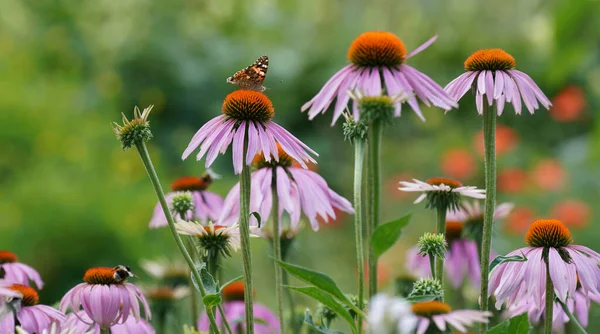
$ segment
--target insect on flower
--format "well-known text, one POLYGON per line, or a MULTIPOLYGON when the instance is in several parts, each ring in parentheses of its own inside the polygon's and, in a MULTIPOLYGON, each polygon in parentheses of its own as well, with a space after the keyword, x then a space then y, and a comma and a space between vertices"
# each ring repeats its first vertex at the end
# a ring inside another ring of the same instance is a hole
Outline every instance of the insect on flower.
POLYGON ((229 83, 238 85, 242 89, 247 89, 254 90, 262 92, 266 89, 262 84, 266 76, 268 69, 268 62, 269 60, 267 56, 260 56, 254 63, 247 67, 237 72, 231 76, 227 78, 226 82, 229 83))
POLYGON ((126 279, 130 277, 134 277, 135 275, 133 274, 128 266, 121 265, 117 265, 117 266, 112 269, 114 269, 114 273, 113 275, 114 279, 118 282, 122 282, 126 280, 126 279))

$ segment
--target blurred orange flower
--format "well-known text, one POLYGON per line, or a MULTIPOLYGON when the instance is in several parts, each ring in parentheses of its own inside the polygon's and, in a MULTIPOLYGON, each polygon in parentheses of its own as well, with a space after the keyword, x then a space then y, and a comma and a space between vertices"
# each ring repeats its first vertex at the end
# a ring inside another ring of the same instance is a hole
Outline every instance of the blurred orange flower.
POLYGON ((569 85, 561 90, 554 98, 552 101, 553 105, 549 111, 551 117, 558 122, 571 122, 579 119, 587 105, 585 94, 581 87, 574 85, 569 85))
POLYGON ((558 160, 554 159, 544 159, 537 163, 537 164, 533 169, 531 173, 532 178, 539 187, 544 190, 558 190, 562 188, 566 183, 567 173, 558 160))
MULTIPOLYGON (((504 154, 514 149, 518 144, 520 139, 518 133, 512 128, 502 124, 498 124, 496 128, 496 152, 497 156, 504 154)), ((483 131, 479 130, 475 135, 473 139, 473 144, 476 151, 483 157, 484 153, 483 131)))
POLYGON ((586 203, 580 200, 572 199, 568 199, 562 201, 555 204, 551 210, 552 217, 561 220, 566 226, 580 228, 585 226, 589 223, 591 215, 591 210, 590 206, 586 203))
POLYGON ((508 216, 505 221, 505 225, 507 232, 515 235, 520 234, 526 232, 531 224, 535 219, 536 215, 533 209, 529 207, 519 207, 512 210, 512 211, 508 216))
POLYGON ((517 168, 505 168, 498 171, 497 181, 497 185, 498 191, 506 193, 516 193, 521 192, 524 188, 526 184, 527 178, 527 173, 521 169, 517 168))
POLYGON ((441 164, 441 169, 443 174, 456 179, 467 179, 472 176, 476 168, 476 162, 472 155, 468 150, 461 148, 448 149, 442 156, 440 164, 441 164))

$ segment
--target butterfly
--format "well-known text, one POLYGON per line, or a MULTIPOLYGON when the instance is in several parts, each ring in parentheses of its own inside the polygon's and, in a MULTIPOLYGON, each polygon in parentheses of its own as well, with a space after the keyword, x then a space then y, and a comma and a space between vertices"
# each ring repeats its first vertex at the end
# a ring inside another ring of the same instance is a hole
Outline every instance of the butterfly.
POLYGON ((266 88, 262 84, 265 78, 268 68, 268 56, 261 56, 251 65, 237 72, 228 78, 227 78, 226 82, 238 85, 241 89, 249 89, 258 91, 263 92, 266 88))

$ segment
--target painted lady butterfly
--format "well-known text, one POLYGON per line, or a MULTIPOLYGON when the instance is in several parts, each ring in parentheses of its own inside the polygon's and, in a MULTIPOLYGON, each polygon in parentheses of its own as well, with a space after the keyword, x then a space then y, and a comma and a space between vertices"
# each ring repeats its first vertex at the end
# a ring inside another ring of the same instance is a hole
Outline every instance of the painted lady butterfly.
POLYGON ((237 72, 233 75, 227 78, 226 82, 238 85, 241 89, 249 89, 258 91, 263 92, 266 88, 262 84, 265 78, 268 68, 268 56, 260 56, 253 64, 249 66, 244 69, 237 72))

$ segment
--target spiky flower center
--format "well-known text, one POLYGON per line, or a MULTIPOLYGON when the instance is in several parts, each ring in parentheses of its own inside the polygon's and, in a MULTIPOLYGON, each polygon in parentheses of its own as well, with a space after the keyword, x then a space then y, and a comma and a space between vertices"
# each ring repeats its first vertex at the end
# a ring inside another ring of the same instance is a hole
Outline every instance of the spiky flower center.
POLYGON ((493 71, 500 70, 508 70, 513 69, 516 65, 515 59, 508 53, 501 49, 483 49, 475 52, 467 58, 464 64, 465 71, 478 71, 489 70, 493 71))
POLYGON ((453 189, 458 188, 463 186, 461 182, 455 180, 439 177, 434 177, 429 179, 425 182, 431 185, 439 186, 443 184, 453 189))
POLYGON ((412 304, 412 310, 414 314, 425 317, 430 317, 435 315, 444 314, 451 312, 451 308, 449 305, 439 301, 429 301, 427 302, 420 302, 412 304))
POLYGON ((385 66, 389 67, 399 65, 405 60, 406 54, 406 49, 402 41, 396 36, 389 32, 375 31, 366 32, 358 36, 352 43, 348 51, 347 58, 354 64, 366 67, 385 66))
POLYGON ((231 257, 232 246, 230 240, 230 235, 225 231, 218 232, 219 230, 227 228, 226 226, 216 225, 212 225, 212 231, 210 226, 203 226, 206 233, 197 235, 197 239, 201 248, 208 253, 213 252, 220 254, 225 257, 231 257))
POLYGON ((229 301, 244 301, 244 283, 242 282, 233 282, 222 289, 221 293, 224 300, 229 301))
POLYGON ((280 144, 281 143, 276 143, 278 151, 278 155, 279 161, 275 161, 274 157, 271 157, 270 161, 266 161, 263 152, 260 153, 255 156, 253 162, 253 166, 257 169, 268 167, 274 167, 278 166, 287 167, 292 166, 294 161, 283 149, 280 144))
POLYGON ((526 243, 533 247, 551 247, 558 248, 567 246, 572 243, 572 237, 569 230, 560 220, 552 219, 540 219, 533 222, 530 226, 525 238, 526 243))
POLYGON ((84 281, 89 284, 100 284, 104 285, 121 284, 125 281, 115 278, 115 272, 116 272, 114 268, 106 267, 94 267, 96 268, 91 268, 86 271, 83 278, 84 281))
POLYGON ((222 107, 222 110, 225 115, 236 120, 245 121, 252 121, 265 122, 272 119, 274 115, 274 109, 272 103, 266 95, 260 92, 253 90, 237 90, 227 95, 222 107))
POLYGON ((15 254, 9 251, 3 250, 1 251, 0 252, 0 264, 8 263, 12 263, 17 262, 18 258, 15 254))
POLYGON ((201 191, 205 190, 209 187, 212 182, 212 178, 208 175, 204 175, 201 177, 191 176, 187 176, 181 177, 172 182, 171 187, 171 191, 201 191))
POLYGON ((410 293, 409 297, 423 296, 431 295, 438 296, 444 296, 444 291, 441 284, 439 280, 428 278, 421 278, 413 284, 413 288, 410 293))
POLYGON ((19 292, 22 294, 21 305, 25 307, 29 306, 33 306, 39 303, 39 297, 37 292, 32 288, 28 286, 19 284, 14 284, 8 288, 12 289, 11 290, 19 292))
POLYGON ((447 221, 446 224, 446 239, 449 244, 453 241, 454 241, 461 238, 462 237, 463 229, 463 225, 461 222, 453 221, 447 221))

